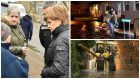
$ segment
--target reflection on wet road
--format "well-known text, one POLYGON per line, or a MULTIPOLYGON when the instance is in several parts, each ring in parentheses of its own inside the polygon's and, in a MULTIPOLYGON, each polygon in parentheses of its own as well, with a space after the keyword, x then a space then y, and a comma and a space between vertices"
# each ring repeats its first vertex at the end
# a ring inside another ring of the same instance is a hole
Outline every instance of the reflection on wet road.
POLYGON ((139 77, 139 73, 134 71, 130 71, 120 70, 108 72, 106 71, 102 72, 104 71, 100 72, 99 72, 91 70, 81 70, 79 75, 78 78, 138 78, 139 77))
MULTIPOLYGON (((100 22, 96 21, 71 21, 71 38, 74 39, 107 39, 111 38, 108 32, 109 32, 108 27, 107 29, 107 24, 105 23, 100 22)), ((130 38, 134 38, 134 33, 132 29, 130 30, 130 34, 127 28, 125 32, 126 33, 124 33, 123 28, 115 28, 115 37, 112 38, 119 39, 124 39, 124 35, 125 35, 125 38, 129 38, 130 35, 130 38)))

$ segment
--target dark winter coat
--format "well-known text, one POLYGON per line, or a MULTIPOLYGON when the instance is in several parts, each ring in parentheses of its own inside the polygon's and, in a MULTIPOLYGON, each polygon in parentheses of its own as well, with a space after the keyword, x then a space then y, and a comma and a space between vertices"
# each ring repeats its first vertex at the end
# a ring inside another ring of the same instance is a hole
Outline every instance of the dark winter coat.
MULTIPOLYGON (((49 45, 51 41, 51 32, 49 28, 48 29, 47 25, 43 25, 43 23, 40 27, 39 33, 39 37, 41 45, 45 48, 45 53, 46 55, 47 51, 49 45)), ((44 56, 45 56, 45 55, 44 54, 44 56)))
POLYGON ((8 50, 9 48, 9 46, 5 44, 0 44, 2 45, 1 50, 1 77, 4 78, 27 78, 28 76, 28 72, 29 68, 28 64, 25 60, 21 59, 18 58, 14 55, 8 50))
POLYGON ((109 63, 109 71, 116 71, 115 61, 114 60, 114 56, 112 55, 110 55, 107 59, 109 63))
POLYGON ((52 40, 48 48, 47 52, 45 56, 45 66, 43 70, 42 71, 42 77, 55 78, 62 78, 60 77, 64 78, 68 77, 69 67, 69 26, 67 25, 63 26, 62 24, 61 26, 59 26, 52 32, 53 36, 52 40))
POLYGON ((26 39, 27 40, 31 40, 33 31, 33 26, 32 19, 29 17, 25 16, 20 20, 20 24, 25 35, 26 39))

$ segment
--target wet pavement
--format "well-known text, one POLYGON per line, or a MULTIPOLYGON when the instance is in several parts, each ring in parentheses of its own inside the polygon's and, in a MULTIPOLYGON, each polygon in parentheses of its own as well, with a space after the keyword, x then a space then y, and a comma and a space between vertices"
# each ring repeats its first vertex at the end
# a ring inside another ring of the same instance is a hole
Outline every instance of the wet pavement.
POLYGON ((124 33, 115 32, 115 36, 112 38, 104 31, 102 31, 98 32, 86 33, 74 33, 76 34, 72 33, 71 38, 73 39, 130 39, 128 38, 134 39, 134 34, 129 35, 128 33, 122 34, 124 33))
POLYGON ((71 24, 71 39, 130 39, 128 38, 134 39, 134 33, 133 28, 130 29, 130 33, 127 26, 126 30, 125 28, 125 34, 124 31, 122 27, 120 28, 115 28, 115 35, 114 37, 110 37, 109 30, 107 30, 107 25, 105 24, 104 26, 101 22, 95 21, 72 21, 71 24))
POLYGON ((91 63, 93 64, 89 65, 89 68, 82 70, 80 70, 79 75, 75 77, 80 78, 138 78, 139 76, 139 69, 135 68, 134 64, 126 64, 125 62, 121 62, 125 59, 123 58, 119 59, 121 58, 116 58, 115 61, 116 67, 116 71, 109 71, 108 68, 108 64, 107 62, 105 66, 104 64, 104 71, 97 71, 97 67, 95 65, 95 61, 91 61, 91 63))

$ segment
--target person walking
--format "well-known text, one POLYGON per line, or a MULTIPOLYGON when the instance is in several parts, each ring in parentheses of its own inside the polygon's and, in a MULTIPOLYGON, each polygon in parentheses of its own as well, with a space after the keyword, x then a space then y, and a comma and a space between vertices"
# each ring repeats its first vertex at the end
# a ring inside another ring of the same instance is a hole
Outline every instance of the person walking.
POLYGON ((108 24, 108 28, 110 33, 111 38, 114 38, 115 34, 114 33, 115 26, 116 28, 118 26, 117 17, 115 10, 112 8, 111 8, 106 15, 105 20, 108 24))
POLYGON ((33 25, 31 16, 27 15, 23 16, 24 17, 20 20, 20 24, 25 35, 26 39, 27 42, 31 40, 33 32, 33 25))
POLYGON ((102 47, 100 47, 99 50, 100 53, 99 58, 96 59, 97 67, 97 71, 104 71, 104 63, 105 59, 103 55, 104 51, 102 47))
POLYGON ((109 63, 109 71, 116 71, 115 59, 114 61, 115 58, 114 57, 113 51, 109 51, 109 55, 107 59, 109 63))

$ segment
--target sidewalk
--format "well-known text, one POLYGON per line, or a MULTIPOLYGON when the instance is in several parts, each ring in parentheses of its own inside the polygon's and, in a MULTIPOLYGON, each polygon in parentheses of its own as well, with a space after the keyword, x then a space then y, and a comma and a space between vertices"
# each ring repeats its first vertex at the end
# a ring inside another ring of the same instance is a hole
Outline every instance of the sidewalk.
POLYGON ((35 47, 35 49, 42 53, 44 53, 45 49, 44 48, 41 44, 39 38, 39 31, 41 23, 33 22, 33 33, 31 41, 29 41, 29 45, 31 45, 35 47))
POLYGON ((40 75, 42 70, 44 66, 43 54, 42 53, 38 53, 30 49, 28 49, 29 53, 28 51, 26 58, 24 59, 28 62, 29 66, 29 78, 41 78, 41 76, 40 75))

